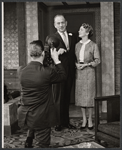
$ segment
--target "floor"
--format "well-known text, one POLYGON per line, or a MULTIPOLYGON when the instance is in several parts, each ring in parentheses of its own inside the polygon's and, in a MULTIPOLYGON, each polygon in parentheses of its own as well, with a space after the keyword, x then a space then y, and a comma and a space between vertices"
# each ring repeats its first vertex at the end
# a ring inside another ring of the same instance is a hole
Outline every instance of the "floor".
MULTIPOLYGON (((52 142, 51 142, 55 149, 55 146, 59 146, 59 147, 63 145, 63 148, 67 147, 67 148, 98 148, 99 145, 97 145, 93 142, 94 140, 94 129, 93 131, 89 131, 88 129, 81 132, 80 129, 80 127, 82 123, 82 117, 81 108, 72 104, 71 103, 69 114, 70 118, 74 118, 74 119, 70 119, 70 121, 73 125, 77 126, 77 130, 72 130, 64 129, 62 132, 58 133, 53 129, 52 128, 52 132, 51 136, 52 142), (76 120, 78 121, 73 121, 77 118, 80 118, 76 120), (75 143, 78 145, 74 145, 75 143), (79 142, 77 141, 80 140, 79 142), (68 147, 66 146, 68 145, 68 147), (74 141, 74 144, 73 143, 74 141)), ((24 143, 26 139, 26 132, 17 131, 14 135, 8 137, 4 137, 4 148, 24 148, 24 143)), ((36 146, 36 141, 34 141, 34 148, 39 148, 37 147, 36 146)), ((94 117, 94 110, 93 112, 93 119, 94 117)), ((94 118, 93 120, 93 125, 94 123, 94 118)))
POLYGON ((80 107, 76 106, 73 104, 71 104, 69 110, 69 116, 72 117, 82 117, 82 115, 80 107))
MULTIPOLYGON (((70 104, 69 112, 69 116, 72 117, 82 117, 81 107, 77 106, 74 105, 76 104, 70 104)), ((101 113, 101 106, 100 104, 99 110, 101 113)), ((93 118, 94 116, 94 107, 93 109, 93 118)))

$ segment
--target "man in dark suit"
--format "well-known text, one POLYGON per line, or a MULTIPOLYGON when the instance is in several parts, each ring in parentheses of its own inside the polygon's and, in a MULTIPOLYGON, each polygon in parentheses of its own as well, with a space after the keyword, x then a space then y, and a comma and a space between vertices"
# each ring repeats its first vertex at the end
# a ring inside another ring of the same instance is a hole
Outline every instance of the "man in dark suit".
MULTIPOLYGON (((33 134, 34 132, 37 142, 38 140, 38 146, 41 148, 45 148, 49 147, 50 141, 50 136, 51 126, 55 126, 55 111, 53 102, 51 96, 52 98, 52 84, 64 81, 66 77, 65 71, 58 58, 58 53, 55 48, 49 50, 51 50, 51 56, 55 64, 55 68, 45 67, 43 66, 43 62, 45 55, 45 51, 43 50, 43 46, 42 42, 38 40, 39 41, 34 41, 30 43, 30 51, 31 61, 27 66, 22 68, 18 71, 19 73, 20 82, 21 86, 21 94, 22 98, 21 101, 21 105, 18 110, 18 121, 19 125, 21 128, 27 126, 29 130, 33 134)), ((31 136, 27 138, 26 142, 28 142, 25 147, 28 148, 32 147, 32 138, 31 136)))
MULTIPOLYGON (((56 15, 54 18, 54 26, 57 30, 58 31, 54 34, 53 35, 60 39, 60 43, 57 49, 58 49, 59 56, 59 60, 61 60, 63 66, 66 72, 67 77, 65 82, 53 85, 53 96, 57 112, 57 114, 56 112, 58 118, 57 125, 55 128, 56 131, 61 131, 62 127, 65 127, 70 129, 74 129, 77 128, 70 124, 69 117, 69 112, 70 98, 71 90, 73 82, 75 79, 75 49, 76 39, 73 33, 70 33, 66 30, 67 22, 64 17, 63 15, 56 15)), ((47 38, 48 40, 48 37, 47 38)))

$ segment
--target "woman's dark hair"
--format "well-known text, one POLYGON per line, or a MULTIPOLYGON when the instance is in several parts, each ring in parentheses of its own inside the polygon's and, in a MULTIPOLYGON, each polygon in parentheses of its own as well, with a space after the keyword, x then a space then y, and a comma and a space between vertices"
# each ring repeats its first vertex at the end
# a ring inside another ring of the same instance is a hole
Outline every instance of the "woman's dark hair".
POLYGON ((44 51, 44 47, 42 41, 40 40, 35 40, 37 41, 32 41, 30 44, 30 56, 33 57, 40 57, 43 51, 44 51))
POLYGON ((88 38, 92 37, 93 35, 93 30, 92 26, 86 23, 84 23, 82 24, 83 28, 85 28, 87 32, 89 32, 88 38))

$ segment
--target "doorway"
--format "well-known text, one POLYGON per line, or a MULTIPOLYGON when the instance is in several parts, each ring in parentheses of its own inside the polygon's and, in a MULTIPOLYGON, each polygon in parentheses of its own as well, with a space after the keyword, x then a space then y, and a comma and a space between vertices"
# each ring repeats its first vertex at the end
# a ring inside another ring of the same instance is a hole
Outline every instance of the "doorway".
MULTIPOLYGON (((72 13, 64 14, 65 17, 68 23, 67 28, 68 31, 71 32, 75 33, 75 34, 79 41, 78 35, 78 33, 80 26, 83 24, 81 23, 86 23, 90 24, 93 28, 94 30, 95 28, 95 16, 94 12, 90 13, 92 12, 84 12, 80 13, 72 13)), ((95 33, 92 38, 90 39, 94 41, 95 41, 95 33)))
MULTIPOLYGON (((100 9, 98 6, 96 9, 90 8, 80 8, 80 10, 78 6, 78 9, 74 7, 75 8, 69 9, 71 8, 66 9, 62 7, 62 8, 55 7, 44 9, 44 8, 40 6, 41 13, 39 14, 41 22, 39 20, 39 28, 41 28, 40 31, 42 31, 42 30, 44 31, 39 33, 40 37, 40 39, 46 39, 47 34, 48 35, 56 32, 56 30, 54 27, 54 20, 53 20, 55 15, 60 14, 60 13, 64 15, 68 23, 67 28, 67 29, 69 32, 73 32, 76 36, 77 37, 77 41, 81 40, 80 39, 78 36, 78 31, 82 23, 86 23, 90 24, 93 28, 94 32, 93 37, 92 36, 91 40, 97 43, 100 51, 100 22, 99 17, 100 19, 100 13, 97 13, 101 10, 100 9)), ((97 91, 97 96, 100 96, 101 94, 101 65, 99 65, 96 69, 96 75, 97 81, 96 79, 97 91)), ((75 103, 75 82, 72 88, 71 97, 71 101, 69 101, 73 104, 75 103)), ((44 40, 43 40, 44 42, 46 41, 44 40)))

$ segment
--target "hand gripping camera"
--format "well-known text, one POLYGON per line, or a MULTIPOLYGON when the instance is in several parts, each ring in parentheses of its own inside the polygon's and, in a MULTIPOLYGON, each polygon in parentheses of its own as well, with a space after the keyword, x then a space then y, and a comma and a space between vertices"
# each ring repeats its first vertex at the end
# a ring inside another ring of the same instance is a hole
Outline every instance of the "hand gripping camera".
POLYGON ((53 48, 57 48, 59 45, 60 41, 55 35, 51 35, 47 37, 45 47, 44 45, 45 57, 44 62, 44 66, 49 66, 54 64, 53 59, 51 57, 50 49, 53 48))

